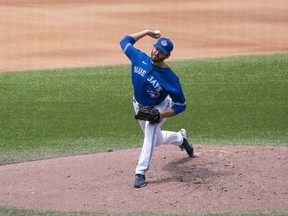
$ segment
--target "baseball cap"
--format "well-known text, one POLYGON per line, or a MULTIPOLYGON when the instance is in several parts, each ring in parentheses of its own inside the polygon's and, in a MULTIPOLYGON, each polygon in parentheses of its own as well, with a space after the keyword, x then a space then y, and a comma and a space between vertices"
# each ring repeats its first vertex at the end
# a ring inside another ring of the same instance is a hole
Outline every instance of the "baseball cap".
POLYGON ((174 47, 174 46, 171 40, 167 38, 161 37, 163 38, 158 39, 158 40, 154 46, 155 47, 162 51, 162 52, 166 54, 166 55, 171 53, 174 47))

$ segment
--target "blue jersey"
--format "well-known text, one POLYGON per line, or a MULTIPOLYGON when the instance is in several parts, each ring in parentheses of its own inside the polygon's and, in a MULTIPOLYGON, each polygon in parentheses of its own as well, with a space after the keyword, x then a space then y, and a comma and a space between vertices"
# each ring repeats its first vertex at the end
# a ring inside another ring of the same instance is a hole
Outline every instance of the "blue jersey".
POLYGON ((135 43, 135 39, 130 36, 126 36, 120 41, 120 45, 122 49, 125 54, 130 60, 132 64, 132 82, 134 90, 134 96, 137 102, 143 106, 153 106, 158 104, 162 102, 169 94, 172 99, 173 103, 172 109, 176 114, 180 113, 184 111, 186 107, 186 102, 179 79, 177 76, 169 67, 165 68, 161 68, 154 65, 152 63, 151 57, 137 49, 132 45, 135 43))

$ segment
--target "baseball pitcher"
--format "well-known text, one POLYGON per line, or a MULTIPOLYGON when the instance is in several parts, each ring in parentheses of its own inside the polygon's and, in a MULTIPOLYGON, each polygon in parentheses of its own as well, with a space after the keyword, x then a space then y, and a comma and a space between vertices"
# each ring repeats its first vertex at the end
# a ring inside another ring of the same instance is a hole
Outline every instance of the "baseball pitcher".
POLYGON ((189 142, 186 130, 182 128, 179 132, 166 131, 162 131, 161 127, 167 118, 172 117, 182 112, 186 109, 186 102, 179 78, 177 76, 165 62, 170 56, 174 46, 171 40, 167 38, 161 37, 161 32, 158 30, 145 30, 124 37, 119 43, 124 53, 129 59, 132 65, 132 70, 131 72, 134 91, 133 103, 135 112, 135 118, 137 119, 144 134, 144 142, 135 171, 135 177, 134 188, 143 188, 146 184, 146 172, 148 171, 155 147, 164 144, 172 144, 186 150, 187 154, 191 157, 193 156, 193 147, 189 142), (157 40, 152 49, 150 56, 134 47, 134 43, 146 36, 149 36, 157 40))

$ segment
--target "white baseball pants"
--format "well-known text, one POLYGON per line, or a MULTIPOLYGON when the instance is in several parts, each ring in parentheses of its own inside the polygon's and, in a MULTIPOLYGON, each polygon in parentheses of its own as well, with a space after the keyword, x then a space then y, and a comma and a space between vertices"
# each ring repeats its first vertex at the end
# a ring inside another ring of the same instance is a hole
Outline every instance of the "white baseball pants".
MULTIPOLYGON (((161 127, 167 119, 165 117, 160 123, 156 124, 151 124, 147 121, 139 120, 138 121, 142 130, 144 134, 144 141, 137 165, 135 170, 135 174, 140 174, 145 175, 149 168, 152 158, 155 146, 166 144, 172 144, 177 146, 181 145, 183 141, 183 137, 180 132, 164 131, 161 130, 161 127)), ((168 96, 164 101, 153 107, 162 112, 166 110, 172 106, 172 99, 168 96)), ((136 114, 139 109, 139 103, 133 98, 133 105, 136 114)))

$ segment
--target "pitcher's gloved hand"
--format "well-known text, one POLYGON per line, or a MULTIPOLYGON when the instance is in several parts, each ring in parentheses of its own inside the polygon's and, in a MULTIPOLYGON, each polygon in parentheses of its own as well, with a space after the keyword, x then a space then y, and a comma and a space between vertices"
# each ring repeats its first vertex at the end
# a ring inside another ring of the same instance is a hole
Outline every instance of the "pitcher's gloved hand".
POLYGON ((148 107, 141 107, 140 105, 138 113, 135 116, 136 119, 141 120, 148 121, 152 124, 159 123, 161 120, 160 114, 159 110, 154 108, 148 107))

